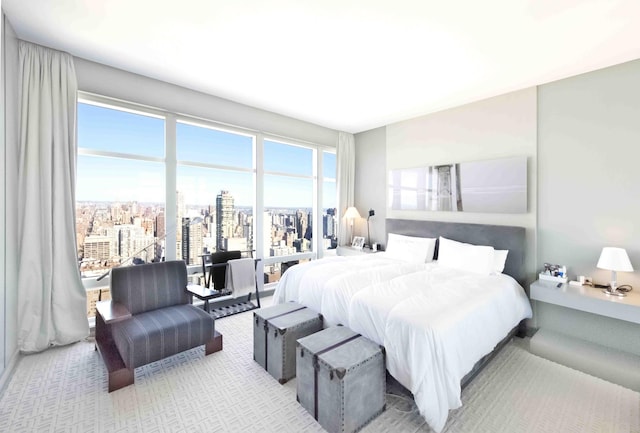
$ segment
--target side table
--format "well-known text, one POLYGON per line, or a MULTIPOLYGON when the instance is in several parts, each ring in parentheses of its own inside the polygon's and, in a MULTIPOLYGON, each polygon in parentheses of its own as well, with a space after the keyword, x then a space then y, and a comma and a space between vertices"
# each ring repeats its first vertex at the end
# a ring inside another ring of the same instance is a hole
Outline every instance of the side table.
POLYGON ((187 287, 187 292, 192 296, 204 301, 204 309, 207 313, 211 313, 210 312, 209 300, 223 296, 230 295, 230 292, 226 291, 221 291, 200 286, 201 285, 189 284, 187 287))

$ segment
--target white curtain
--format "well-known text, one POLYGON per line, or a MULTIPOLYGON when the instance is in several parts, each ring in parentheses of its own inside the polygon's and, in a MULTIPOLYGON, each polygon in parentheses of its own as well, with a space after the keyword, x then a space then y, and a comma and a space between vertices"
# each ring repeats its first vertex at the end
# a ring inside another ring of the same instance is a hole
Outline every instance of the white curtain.
POLYGON ((338 231, 338 245, 350 244, 349 233, 347 224, 343 217, 348 207, 354 206, 355 194, 355 142, 353 134, 340 132, 338 138, 337 153, 337 186, 339 222, 338 231))
POLYGON ((19 175, 18 215, 19 219, 18 274, 18 342, 21 352, 34 352, 43 350, 51 346, 68 344, 86 337, 89 332, 86 310, 86 295, 77 266, 75 220, 76 132, 76 110, 77 84, 73 60, 70 55, 21 41, 19 47, 21 73, 19 175))

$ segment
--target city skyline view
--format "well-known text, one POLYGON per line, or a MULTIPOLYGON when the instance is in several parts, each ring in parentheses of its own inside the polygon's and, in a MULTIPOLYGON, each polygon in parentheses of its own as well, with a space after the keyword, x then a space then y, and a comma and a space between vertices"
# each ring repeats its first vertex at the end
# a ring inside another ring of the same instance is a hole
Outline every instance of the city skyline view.
MULTIPOLYGON (((215 251, 235 249, 243 251, 254 251, 255 222, 252 207, 235 206, 233 196, 226 191, 220 191, 214 203, 205 207, 184 205, 182 193, 177 192, 178 211, 176 224, 172 225, 166 221, 164 204, 160 203, 76 201, 78 257, 83 276, 91 276, 120 263, 125 259, 133 259, 136 264, 164 260, 167 247, 165 237, 166 232, 176 232, 176 258, 185 260, 189 264, 198 264, 201 256, 215 251), (189 222, 199 216, 202 222, 195 224, 189 222)), ((310 251, 312 247, 312 209, 265 209, 263 237, 264 256, 287 256, 300 252, 310 251)), ((322 234, 320 240, 322 249, 335 248, 337 225, 334 209, 324 209, 321 226, 322 234)), ((268 272, 279 276, 279 264, 268 272)))

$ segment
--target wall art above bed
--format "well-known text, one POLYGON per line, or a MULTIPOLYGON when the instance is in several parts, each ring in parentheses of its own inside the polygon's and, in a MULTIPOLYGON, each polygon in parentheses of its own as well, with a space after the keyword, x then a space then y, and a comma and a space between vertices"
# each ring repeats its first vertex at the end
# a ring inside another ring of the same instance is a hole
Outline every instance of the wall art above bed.
POLYGON ((423 167, 391 170, 389 174, 389 201, 391 209, 396 210, 446 211, 461 212, 506 213, 527 213, 527 156, 438 165, 423 167))

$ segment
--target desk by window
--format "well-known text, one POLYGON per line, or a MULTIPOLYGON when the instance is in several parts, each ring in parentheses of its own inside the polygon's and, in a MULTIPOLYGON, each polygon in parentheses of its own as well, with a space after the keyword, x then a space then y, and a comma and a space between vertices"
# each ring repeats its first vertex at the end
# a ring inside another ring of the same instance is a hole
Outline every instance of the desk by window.
POLYGON ((190 284, 186 287, 188 292, 192 297, 194 296, 199 299, 204 301, 204 309, 207 313, 211 313, 210 312, 209 300, 223 296, 231 295, 229 291, 221 291, 204 287, 203 286, 190 284))

